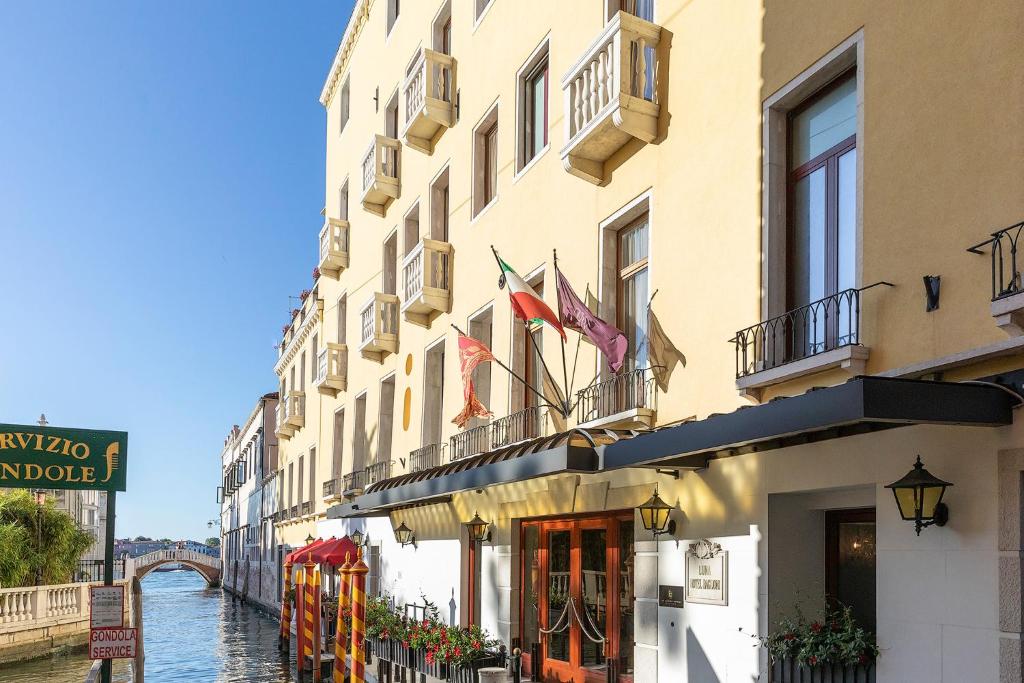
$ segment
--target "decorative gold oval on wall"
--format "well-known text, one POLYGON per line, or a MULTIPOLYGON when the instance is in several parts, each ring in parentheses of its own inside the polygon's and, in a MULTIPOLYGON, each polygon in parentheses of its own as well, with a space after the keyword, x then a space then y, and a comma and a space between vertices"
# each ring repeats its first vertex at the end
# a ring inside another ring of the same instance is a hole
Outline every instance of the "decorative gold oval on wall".
POLYGON ((405 366, 405 373, 407 376, 411 374, 413 367, 413 358, 412 354, 408 354, 406 359, 405 366))
MULTIPOLYGON (((403 410, 403 430, 408 432, 411 416, 411 388, 407 387, 404 393, 403 410)), ((409 361, 407 361, 407 369, 411 364, 411 356, 409 356, 409 361)))

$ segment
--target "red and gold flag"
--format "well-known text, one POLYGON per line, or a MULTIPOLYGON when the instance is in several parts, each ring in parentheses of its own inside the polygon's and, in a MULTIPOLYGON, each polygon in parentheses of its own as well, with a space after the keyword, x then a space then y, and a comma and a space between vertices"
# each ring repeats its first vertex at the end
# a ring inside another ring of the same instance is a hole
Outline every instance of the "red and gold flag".
POLYGON ((479 400, 476 396, 472 379, 472 374, 476 367, 482 363, 494 361, 495 358, 489 349, 481 342, 473 338, 460 333, 458 340, 462 379, 464 386, 464 409, 451 421, 461 429, 475 416, 484 417, 490 417, 492 413, 479 400))

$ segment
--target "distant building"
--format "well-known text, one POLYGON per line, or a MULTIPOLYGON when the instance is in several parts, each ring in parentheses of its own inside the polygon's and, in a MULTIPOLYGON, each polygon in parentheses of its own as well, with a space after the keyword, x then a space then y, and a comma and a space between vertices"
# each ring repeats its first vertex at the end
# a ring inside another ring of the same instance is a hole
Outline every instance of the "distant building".
POLYGON ((277 473, 277 438, 273 430, 278 397, 276 392, 261 397, 243 427, 235 425, 226 439, 221 453, 222 485, 218 491, 218 500, 221 504, 221 552, 224 588, 273 609, 279 605, 281 560, 274 522, 277 511, 276 485, 277 473))

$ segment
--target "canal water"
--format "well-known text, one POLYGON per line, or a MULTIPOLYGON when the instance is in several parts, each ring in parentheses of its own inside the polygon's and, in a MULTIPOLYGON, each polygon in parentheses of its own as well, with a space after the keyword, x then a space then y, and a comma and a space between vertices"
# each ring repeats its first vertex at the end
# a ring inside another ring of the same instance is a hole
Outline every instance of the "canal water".
MULTIPOLYGON (((145 678, 147 683, 179 682, 202 683, 283 683, 293 681, 277 646, 278 624, 264 613, 241 603, 219 589, 209 589, 199 574, 189 570, 169 572, 153 572, 143 579, 144 636, 146 660, 145 678)), ((78 651, 7 667, 0 667, 0 683, 83 683, 91 664, 84 652, 78 651)), ((115 660, 114 682, 126 683, 132 679, 128 663, 115 660)))

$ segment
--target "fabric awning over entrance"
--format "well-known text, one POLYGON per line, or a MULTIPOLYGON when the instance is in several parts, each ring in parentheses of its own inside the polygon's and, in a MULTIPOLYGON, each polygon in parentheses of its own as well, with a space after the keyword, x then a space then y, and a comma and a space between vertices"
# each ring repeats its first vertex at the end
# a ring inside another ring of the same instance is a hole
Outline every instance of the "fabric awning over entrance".
POLYGON ((602 470, 630 467, 648 467, 664 469, 705 467, 710 459, 785 447, 895 427, 922 424, 992 426, 1012 424, 1012 408, 1018 401, 1002 387, 987 383, 959 383, 876 377, 856 377, 841 385, 811 390, 802 395, 776 399, 762 405, 743 407, 731 413, 712 415, 704 419, 662 429, 631 440, 609 445, 603 452, 602 470))
POLYGON ((372 485, 351 503, 334 506, 327 511, 328 518, 337 518, 384 515, 392 508, 444 502, 454 493, 562 473, 592 473, 598 470, 600 449, 639 434, 634 431, 578 428, 551 436, 541 437, 455 461, 430 469, 398 476, 372 485))
POLYGON ((292 551, 286 555, 285 562, 297 563, 306 561, 309 554, 317 548, 326 542, 324 539, 317 539, 306 546, 292 551))

